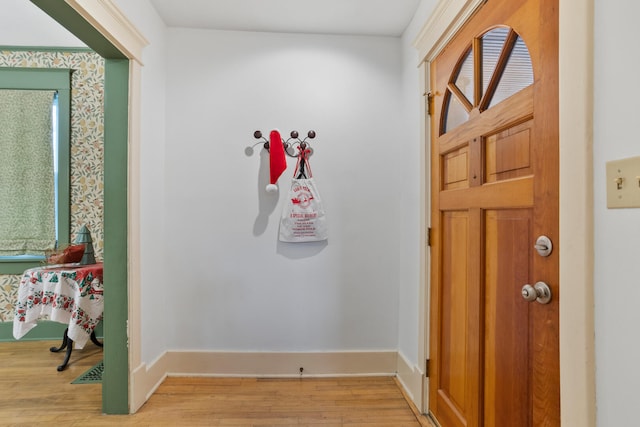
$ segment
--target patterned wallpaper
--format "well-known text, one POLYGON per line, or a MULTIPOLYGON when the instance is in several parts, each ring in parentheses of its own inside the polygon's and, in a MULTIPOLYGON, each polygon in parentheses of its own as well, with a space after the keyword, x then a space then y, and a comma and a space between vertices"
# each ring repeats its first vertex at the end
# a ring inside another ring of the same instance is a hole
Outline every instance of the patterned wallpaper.
MULTIPOLYGON (((102 260, 103 250, 103 132, 104 59, 92 51, 0 50, 0 67, 69 68, 75 70, 72 74, 71 129, 71 242, 75 240, 76 234, 85 223, 91 232, 96 260, 102 260)), ((0 322, 8 322, 13 320, 13 306, 17 293, 17 288, 21 277, 13 275, 0 275, 0 322)))

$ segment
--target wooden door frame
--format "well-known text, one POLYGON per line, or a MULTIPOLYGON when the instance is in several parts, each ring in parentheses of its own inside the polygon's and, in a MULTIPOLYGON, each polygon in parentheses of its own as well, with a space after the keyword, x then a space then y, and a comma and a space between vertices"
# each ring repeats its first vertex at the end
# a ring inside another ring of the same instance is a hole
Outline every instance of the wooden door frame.
MULTIPOLYGON (((561 293, 569 297, 560 299, 560 367, 561 425, 576 426, 595 427, 595 367, 593 265, 593 180, 592 145, 593 79, 593 0, 559 0, 559 38, 560 182, 560 240, 559 244, 561 293)), ((419 67, 423 78, 421 92, 429 92, 429 64, 473 14, 487 0, 441 0, 413 44, 419 52, 419 67)), ((420 319, 419 356, 421 360, 428 359, 429 303, 429 257, 427 245, 421 245, 421 294, 425 303, 421 305, 420 319)), ((430 220, 429 188, 430 176, 430 125, 422 109, 422 190, 421 235, 425 236, 430 220)), ((423 385, 422 412, 428 412, 428 378, 423 385)))

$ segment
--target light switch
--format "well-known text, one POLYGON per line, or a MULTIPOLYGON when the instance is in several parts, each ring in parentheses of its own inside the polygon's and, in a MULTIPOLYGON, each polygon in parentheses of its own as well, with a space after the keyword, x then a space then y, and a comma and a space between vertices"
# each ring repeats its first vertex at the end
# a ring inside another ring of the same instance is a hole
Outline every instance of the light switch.
POLYGON ((635 157, 612 161, 606 163, 606 168, 607 208, 636 208, 640 207, 640 157, 635 157))

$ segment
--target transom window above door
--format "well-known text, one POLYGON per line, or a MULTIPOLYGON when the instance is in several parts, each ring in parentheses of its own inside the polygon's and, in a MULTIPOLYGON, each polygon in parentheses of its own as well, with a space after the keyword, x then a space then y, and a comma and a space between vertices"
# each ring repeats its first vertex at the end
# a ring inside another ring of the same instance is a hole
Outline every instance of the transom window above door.
POLYGON ((471 44, 461 56, 451 75, 444 98, 440 127, 440 136, 468 121, 475 112, 480 113, 499 103, 523 89, 533 84, 534 80, 531 58, 527 47, 523 40, 511 27, 497 27, 487 31, 474 39, 471 44))

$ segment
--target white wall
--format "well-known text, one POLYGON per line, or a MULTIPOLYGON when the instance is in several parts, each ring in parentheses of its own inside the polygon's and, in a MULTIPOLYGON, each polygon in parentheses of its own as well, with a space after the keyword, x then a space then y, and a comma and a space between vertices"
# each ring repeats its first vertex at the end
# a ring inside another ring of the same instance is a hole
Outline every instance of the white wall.
POLYGON ((640 241, 640 209, 606 210, 605 163, 610 160, 640 156, 640 145, 636 135, 637 101, 640 97, 637 81, 637 71, 640 67, 640 58, 629 43, 640 37, 640 30, 635 19, 640 13, 640 4, 632 0, 595 0, 595 68, 594 156, 595 286, 597 420, 599 426, 634 426, 638 424, 637 408, 640 385, 638 326, 640 322, 640 312, 637 307, 640 300, 640 267, 638 245, 640 241))
POLYGON ((9 46, 34 46, 43 47, 47 46, 68 47, 85 47, 87 46, 28 0, 1 0, 2 11, 0 15, 0 45, 9 46))
POLYGON ((425 302, 420 299, 421 272, 420 267, 420 245, 425 244, 425 236, 420 234, 421 214, 421 180, 420 167, 423 155, 420 148, 421 136, 421 106, 425 100, 419 90, 422 77, 418 70, 419 57, 412 43, 432 12, 437 0, 422 0, 411 22, 402 37, 402 107, 401 128, 407 143, 404 151, 403 174, 406 183, 399 189, 402 199, 402 205, 412 208, 403 210, 403 223, 407 225, 402 231, 402 253, 400 253, 399 310, 398 350, 413 365, 422 365, 418 359, 420 351, 419 332, 421 334, 419 312, 420 308, 425 302))
POLYGON ((403 204, 403 187, 413 184, 405 172, 407 145, 401 125, 401 54, 400 39, 357 37, 228 32, 200 30, 169 29, 167 112, 166 221, 168 252, 167 272, 171 349, 297 351, 397 349, 399 279, 405 240, 405 211, 417 207, 403 204), (329 217, 329 243, 286 244, 277 242, 278 222, 295 161, 289 158, 289 168, 280 180, 281 192, 275 196, 264 192, 267 177, 266 160, 259 144, 253 156, 245 156, 245 147, 254 143, 253 130, 267 132, 271 129, 317 131, 311 165, 329 217))
POLYGON ((166 280, 165 179, 165 151, 166 139, 165 135, 166 79, 166 27, 148 0, 131 1, 123 0, 113 1, 150 43, 143 51, 141 78, 142 86, 141 96, 140 151, 141 162, 140 170, 133 173, 140 173, 140 248, 141 266, 140 270, 141 324, 141 359, 148 363, 154 360, 166 350, 168 344, 165 330, 168 326, 167 309, 170 305, 167 297, 168 289, 173 285, 166 280))

